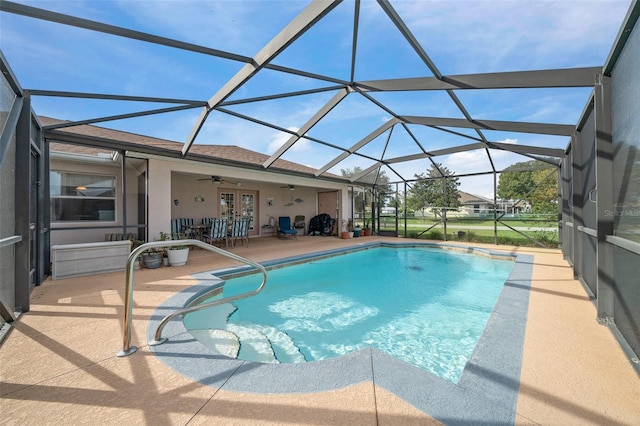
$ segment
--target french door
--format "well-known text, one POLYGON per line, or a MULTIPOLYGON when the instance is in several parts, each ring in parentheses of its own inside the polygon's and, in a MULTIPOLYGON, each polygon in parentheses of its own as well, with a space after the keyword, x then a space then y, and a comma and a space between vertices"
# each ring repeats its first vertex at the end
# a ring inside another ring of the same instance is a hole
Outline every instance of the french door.
POLYGON ((250 218, 249 227, 249 235, 258 235, 258 224, 256 223, 258 202, 258 192, 249 190, 236 190, 218 189, 218 198, 220 201, 220 218, 226 219, 230 222, 235 219, 250 218))

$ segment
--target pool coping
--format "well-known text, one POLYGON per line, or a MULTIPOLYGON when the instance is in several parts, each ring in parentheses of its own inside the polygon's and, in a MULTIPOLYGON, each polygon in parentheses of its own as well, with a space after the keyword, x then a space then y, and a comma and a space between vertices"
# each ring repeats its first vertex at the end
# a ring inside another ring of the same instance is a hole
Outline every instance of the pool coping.
MULTIPOLYGON (((297 364, 266 364, 233 359, 214 353, 199 342, 185 329, 181 317, 168 321, 163 334, 170 339, 164 344, 151 347, 152 352, 164 363, 178 373, 206 385, 229 391, 263 394, 312 393, 338 389, 365 382, 373 382, 441 422, 448 424, 467 424, 471 422, 514 424, 515 419, 532 271, 533 255, 507 254, 482 248, 434 243, 398 243, 377 242, 356 247, 338 249, 285 258, 262 263, 267 268, 313 258, 382 246, 399 247, 429 247, 455 250, 493 257, 515 259, 514 265, 507 279, 477 344, 458 382, 453 383, 371 347, 336 358, 297 364)), ((216 271, 209 271, 192 275, 202 283, 174 295, 155 311, 147 328, 147 337, 150 342, 161 319, 211 287, 215 277, 228 276, 246 268, 230 268, 216 271)))

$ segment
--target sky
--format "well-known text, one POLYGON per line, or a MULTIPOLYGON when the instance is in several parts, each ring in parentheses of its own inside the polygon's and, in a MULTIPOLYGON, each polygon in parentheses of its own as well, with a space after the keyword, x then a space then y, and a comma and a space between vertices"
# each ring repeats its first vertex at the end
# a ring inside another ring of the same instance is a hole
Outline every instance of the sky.
MULTIPOLYGON (((390 1, 392 5, 442 75, 603 66, 630 5, 630 0, 548 1, 390 1)), ((207 101, 242 68, 243 63, 6 13, 0 11, 0 46, 22 88, 157 97, 207 101)), ((20 1, 19 3, 250 57, 254 56, 310 3, 302 0, 218 1, 140 1, 133 0, 50 1, 20 1)), ((456 95, 474 119, 576 124, 593 89, 588 88, 566 89, 456 90, 456 95)), ((362 0, 354 72, 354 81, 434 76, 402 36, 376 1, 362 0)), ((351 93, 306 134, 313 139, 325 142, 330 146, 301 138, 282 158, 319 169, 343 151, 332 147, 349 148, 393 117, 359 93, 351 93)), ((271 63, 350 81, 353 36, 354 2, 345 0, 280 54, 271 63)), ((270 155, 289 139, 290 134, 218 111, 212 111, 194 143, 235 145, 270 155)), ((397 126, 367 144, 358 152, 378 158, 391 158, 421 152, 416 139, 426 152, 475 142, 469 139, 419 125, 397 126)), ((333 90, 314 94, 224 106, 229 110, 296 132, 337 92, 333 90)), ((169 106, 164 104, 35 96, 32 103, 37 114, 67 120, 81 120, 169 106)), ((399 115, 460 118, 464 117, 446 92, 425 91, 374 93, 370 96, 399 115)), ((185 143, 201 110, 189 110, 98 124, 107 127, 185 143)), ((263 69, 229 96, 228 101, 333 86, 326 81, 263 69)), ((484 149, 435 157, 436 161, 458 175, 492 170, 484 149)), ((569 138, 532 134, 484 131, 489 141, 557 148, 566 148, 569 138)), ((392 181, 426 172, 431 163, 426 159, 396 165, 384 171, 392 181)), ((492 196, 493 177, 461 178, 461 190, 479 195, 492 196)), ((503 151, 492 151, 492 159, 497 170, 528 158, 503 151)), ((340 175, 341 169, 366 168, 374 161, 352 155, 329 171, 340 175)), ((473 131, 455 129, 462 134, 477 136, 473 131)))

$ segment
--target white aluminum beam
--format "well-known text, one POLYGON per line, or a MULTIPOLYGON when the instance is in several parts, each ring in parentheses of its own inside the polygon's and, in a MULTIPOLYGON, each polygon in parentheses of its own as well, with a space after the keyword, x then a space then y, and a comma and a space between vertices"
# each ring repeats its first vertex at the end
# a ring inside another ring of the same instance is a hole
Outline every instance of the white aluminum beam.
POLYGON ((397 123, 401 121, 396 118, 391 119, 355 144, 351 147, 345 152, 341 154, 326 164, 315 173, 314 174, 318 176, 325 172, 332 167, 368 143, 397 123))
POLYGON ((345 151, 336 157, 324 166, 313 173, 317 177, 323 174, 324 173, 336 164, 348 157, 351 153, 347 151, 345 151))
POLYGON ((355 182, 358 180, 362 177, 367 175, 373 171, 381 167, 384 164, 381 162, 376 162, 371 166, 357 174, 353 175, 350 179, 350 182, 355 182))
POLYGON ((189 104, 199 106, 206 105, 206 101, 200 100, 192 100, 169 98, 163 98, 139 96, 106 94, 81 92, 57 91, 33 89, 27 89, 32 96, 59 97, 73 98, 92 99, 114 100, 121 101, 153 102, 160 103, 189 104))
POLYGON ((110 116, 106 116, 97 118, 71 122, 65 122, 42 127, 47 130, 90 124, 93 124, 103 122, 120 120, 124 119, 172 112, 195 108, 197 108, 197 105, 182 105, 173 107, 143 111, 125 114, 110 116))
POLYGON ((390 164, 416 160, 426 158, 444 155, 448 155, 454 153, 468 151, 485 148, 485 143, 477 143, 441 149, 440 150, 430 151, 426 153, 421 153, 393 158, 385 160, 385 163, 390 164))
POLYGON ((206 47, 184 42, 177 41, 172 39, 99 22, 50 11, 4 0, 0 2, 0 11, 7 12, 29 17, 85 29, 161 45, 238 61, 247 62, 250 58, 244 56, 206 47))
POLYGON ((426 77, 362 81, 354 83, 361 91, 420 91, 443 90, 478 89, 558 88, 569 87, 594 87, 596 75, 600 72, 601 67, 587 67, 585 68, 559 69, 528 71, 490 73, 443 76, 439 79, 434 77, 426 77))
POLYGON ((314 126, 327 114, 345 98, 349 92, 348 89, 341 89, 296 132, 295 134, 290 137, 288 141, 281 146, 274 154, 263 163, 263 167, 267 168, 279 158, 314 126))
POLYGON ((430 126, 440 126, 490 130, 540 134, 567 136, 571 136, 575 126, 571 125, 507 121, 487 120, 476 120, 470 121, 465 119, 453 118, 410 116, 402 116, 401 119, 411 124, 420 124, 430 126))
POLYGON ((521 145, 511 144, 496 142, 492 142, 488 145, 492 148, 495 148, 516 153, 521 153, 541 155, 545 156, 561 158, 564 156, 564 149, 559 149, 540 147, 525 145, 521 145))
POLYGON ((432 72, 436 78, 441 78, 441 73, 414 36, 392 6, 390 4, 388 0, 378 0, 378 3, 394 24, 402 34, 406 40, 422 60, 432 72))
POLYGON ((221 88, 212 96, 207 105, 202 111, 182 149, 183 156, 187 154, 210 112, 286 48, 318 21, 337 6, 342 0, 325 1, 321 0, 315 0, 309 5, 269 42, 258 52, 251 62, 246 64, 221 88))

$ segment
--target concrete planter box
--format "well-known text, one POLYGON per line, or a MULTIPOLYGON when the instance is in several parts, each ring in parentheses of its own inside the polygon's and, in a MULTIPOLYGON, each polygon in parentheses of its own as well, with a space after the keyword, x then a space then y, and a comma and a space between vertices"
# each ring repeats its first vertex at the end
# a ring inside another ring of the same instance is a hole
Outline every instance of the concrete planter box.
POLYGON ((124 270, 126 266, 127 259, 131 251, 131 243, 128 239, 123 241, 116 241, 89 243, 60 245, 56 245, 51 248, 52 274, 52 280, 81 276, 124 270))

